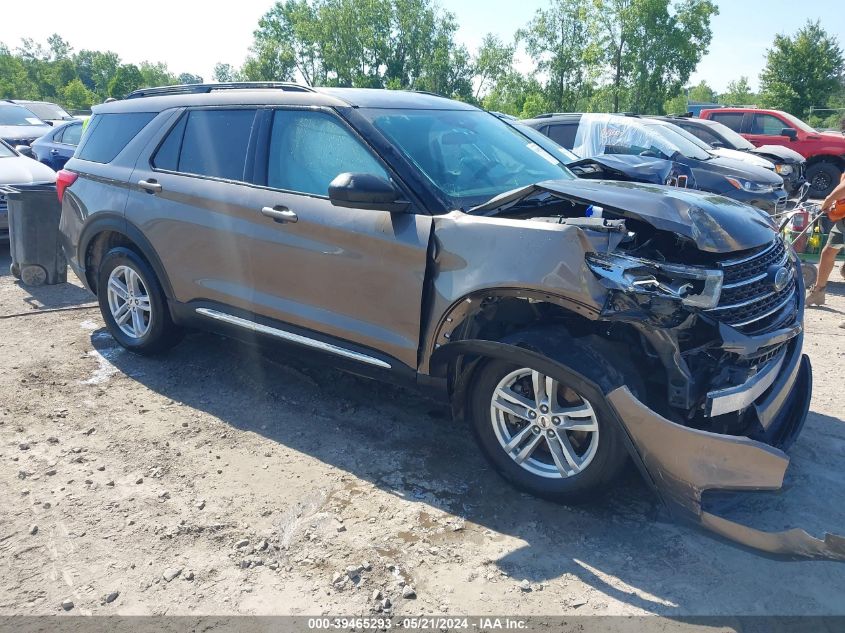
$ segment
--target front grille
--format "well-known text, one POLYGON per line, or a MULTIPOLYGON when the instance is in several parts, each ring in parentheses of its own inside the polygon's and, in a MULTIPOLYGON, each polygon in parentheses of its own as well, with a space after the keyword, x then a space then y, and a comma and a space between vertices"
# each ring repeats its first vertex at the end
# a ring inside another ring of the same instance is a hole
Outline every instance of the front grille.
POLYGON ((778 238, 770 244, 745 257, 726 260, 718 264, 724 275, 723 286, 718 307, 706 311, 710 316, 747 334, 757 334, 775 329, 783 325, 793 317, 797 306, 797 286, 794 270, 789 260, 789 253, 782 239, 778 238), (776 290, 769 271, 773 268, 785 267, 792 272, 788 283, 780 290, 776 290))

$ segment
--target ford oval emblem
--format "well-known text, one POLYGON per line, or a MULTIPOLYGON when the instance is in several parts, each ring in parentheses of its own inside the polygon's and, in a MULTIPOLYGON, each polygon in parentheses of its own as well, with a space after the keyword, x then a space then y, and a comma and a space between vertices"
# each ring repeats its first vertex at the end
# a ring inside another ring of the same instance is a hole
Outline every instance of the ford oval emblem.
POLYGON ((782 291, 788 284, 791 279, 791 272, 789 268, 783 267, 782 266, 776 268, 771 276, 773 282, 774 290, 778 292, 782 291))

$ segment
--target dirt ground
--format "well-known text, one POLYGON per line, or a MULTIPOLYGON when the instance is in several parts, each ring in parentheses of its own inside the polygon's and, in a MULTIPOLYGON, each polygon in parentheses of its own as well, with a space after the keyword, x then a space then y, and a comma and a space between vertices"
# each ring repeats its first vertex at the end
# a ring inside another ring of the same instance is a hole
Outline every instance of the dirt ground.
MULTIPOLYGON (((554 505, 516 492, 493 473, 477 451, 468 428, 452 422, 445 407, 409 392, 300 362, 294 352, 273 358, 217 336, 194 333, 164 358, 146 359, 125 353, 109 338, 92 297, 77 284, 25 289, 8 274, 8 249, 1 245, 0 258, 0 614, 373 614, 386 607, 394 614, 662 614, 666 616, 740 614, 845 614, 845 565, 833 562, 776 560, 739 547, 692 527, 673 524, 633 470, 605 502, 580 509, 554 505), (39 313, 43 308, 80 307, 69 311, 39 313)), ((794 449, 784 493, 756 495, 731 515, 771 530, 802 526, 818 537, 825 529, 845 534, 845 434, 842 373, 845 350, 845 283, 835 270, 829 289, 828 307, 808 310, 806 348, 816 371, 812 412, 794 449)))

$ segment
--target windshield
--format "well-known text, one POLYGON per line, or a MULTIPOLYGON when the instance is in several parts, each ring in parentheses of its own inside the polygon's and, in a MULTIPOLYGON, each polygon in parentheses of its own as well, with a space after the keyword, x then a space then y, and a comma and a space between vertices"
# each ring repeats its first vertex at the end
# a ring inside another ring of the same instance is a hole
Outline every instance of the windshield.
POLYGON ((0 140, 0 158, 17 156, 16 154, 4 141, 0 140))
POLYGON ((739 134, 727 126, 717 122, 712 123, 714 124, 707 126, 717 134, 723 137, 731 148, 742 150, 752 150, 756 147, 739 134))
POLYGON ((28 109, 18 105, 10 104, 4 104, 0 106, 0 125, 17 126, 21 126, 44 125, 44 123, 28 109))
POLYGON ((27 103, 23 106, 42 120, 69 120, 73 118, 69 113, 56 104, 50 103, 27 103))
POLYGON ((415 165, 455 208, 463 210, 479 205, 504 192, 546 180, 575 178, 573 174, 555 157, 512 127, 487 112, 475 110, 426 110, 361 108, 360 112, 415 165))
POLYGON ((652 124, 647 127, 663 139, 675 146, 682 155, 699 160, 708 160, 712 157, 709 153, 709 146, 698 138, 676 126, 668 124, 652 124))
POLYGON ((801 120, 794 116, 788 113, 784 112, 778 112, 781 116, 791 123, 791 127, 802 130, 806 133, 816 135, 817 131, 801 120))

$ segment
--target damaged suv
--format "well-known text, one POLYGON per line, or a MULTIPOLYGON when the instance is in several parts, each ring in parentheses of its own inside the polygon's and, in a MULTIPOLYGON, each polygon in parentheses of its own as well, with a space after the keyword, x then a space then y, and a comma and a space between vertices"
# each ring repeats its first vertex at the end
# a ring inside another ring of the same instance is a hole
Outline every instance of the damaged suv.
MULTIPOLYGON (((304 87, 290 84, 215 84, 143 90, 97 108, 76 154, 58 176, 64 246, 76 273, 98 297, 107 327, 121 345, 138 353, 159 352, 174 344, 185 327, 206 328, 251 341, 275 340, 315 352, 356 373, 426 388, 451 400, 456 417, 468 419, 486 456, 504 477, 531 493, 562 501, 589 499, 613 481, 630 457, 671 508, 715 530, 774 552, 796 547, 795 533, 762 534, 702 511, 701 492, 710 489, 768 489, 780 487, 788 459, 782 451, 800 432, 809 406, 812 368, 802 352, 802 280, 794 254, 761 211, 719 196, 658 185, 576 179, 554 156, 490 113, 437 96, 397 91, 304 87)), ((828 545, 801 532, 800 547, 820 554, 828 545)))

